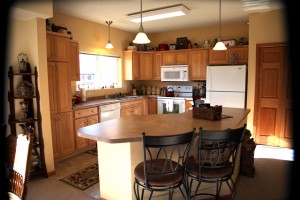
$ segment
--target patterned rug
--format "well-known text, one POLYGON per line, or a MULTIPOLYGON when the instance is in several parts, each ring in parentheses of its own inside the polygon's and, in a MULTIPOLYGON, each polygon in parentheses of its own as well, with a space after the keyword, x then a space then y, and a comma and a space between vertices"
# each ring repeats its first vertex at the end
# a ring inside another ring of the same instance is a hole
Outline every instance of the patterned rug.
POLYGON ((85 152, 96 156, 98 155, 97 152, 97 148, 93 148, 95 149, 92 149, 85 152))
POLYGON ((82 190, 85 190, 95 184, 99 182, 99 178, 98 163, 96 163, 94 164, 89 166, 70 175, 64 178, 60 179, 60 181, 64 182, 72 186, 82 190))

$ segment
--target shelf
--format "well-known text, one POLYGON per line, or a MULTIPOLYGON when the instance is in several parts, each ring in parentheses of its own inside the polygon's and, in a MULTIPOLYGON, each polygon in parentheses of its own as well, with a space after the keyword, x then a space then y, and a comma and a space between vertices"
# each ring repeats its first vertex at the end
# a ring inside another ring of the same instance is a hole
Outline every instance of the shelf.
POLYGON ((28 173, 30 173, 30 177, 37 175, 43 175, 44 177, 48 177, 45 161, 44 150, 44 145, 42 129, 41 121, 40 102, 37 77, 38 77, 37 71, 37 67, 34 67, 34 71, 29 73, 14 73, 12 65, 11 67, 10 65, 8 74, 9 82, 8 100, 10 105, 10 111, 8 123, 10 124, 11 135, 17 136, 20 133, 17 133, 17 126, 22 123, 34 128, 33 145, 30 163, 28 163, 28 173), (30 93, 25 93, 31 95, 23 96, 17 95, 20 93, 15 93, 18 87, 14 82, 15 76, 22 76, 22 80, 23 82, 27 81, 32 88, 30 88, 30 93), (18 103, 16 103, 18 99, 28 102, 27 107, 26 113, 28 118, 24 119, 16 117, 16 108, 20 108, 18 103))

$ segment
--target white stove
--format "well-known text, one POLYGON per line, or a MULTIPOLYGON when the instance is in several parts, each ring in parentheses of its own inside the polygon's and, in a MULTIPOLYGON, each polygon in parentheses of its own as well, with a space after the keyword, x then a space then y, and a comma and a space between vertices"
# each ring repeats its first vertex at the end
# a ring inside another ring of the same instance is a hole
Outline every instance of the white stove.
POLYGON ((193 98, 192 95, 193 87, 191 86, 185 86, 171 85, 167 85, 167 89, 168 89, 172 88, 174 91, 174 97, 158 97, 157 100, 157 113, 160 114, 180 113, 185 112, 185 101, 193 98))
POLYGON ((193 90, 193 87, 192 86, 188 86, 172 85, 167 85, 167 88, 173 88, 174 92, 174 97, 185 97, 192 98, 193 94, 192 95, 193 90))

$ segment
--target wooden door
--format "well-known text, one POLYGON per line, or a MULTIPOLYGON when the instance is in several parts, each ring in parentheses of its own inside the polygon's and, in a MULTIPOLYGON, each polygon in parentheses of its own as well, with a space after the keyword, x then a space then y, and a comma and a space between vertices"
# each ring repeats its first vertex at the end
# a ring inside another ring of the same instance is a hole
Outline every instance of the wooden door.
POLYGON ((293 137, 291 129, 292 115, 292 101, 291 90, 288 55, 288 46, 284 43, 273 43, 269 44, 257 44, 257 54, 256 85, 255 101, 254 124, 254 131, 256 143, 266 145, 285 147, 293 147, 292 143, 293 137))

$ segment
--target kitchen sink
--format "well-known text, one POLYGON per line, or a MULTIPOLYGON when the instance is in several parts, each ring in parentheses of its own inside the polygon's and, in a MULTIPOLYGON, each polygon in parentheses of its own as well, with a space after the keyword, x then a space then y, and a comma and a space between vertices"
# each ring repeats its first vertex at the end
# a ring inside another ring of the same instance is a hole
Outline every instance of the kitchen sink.
POLYGON ((132 99, 141 98, 138 96, 123 96, 119 97, 114 97, 113 99, 119 100, 123 100, 132 99))

